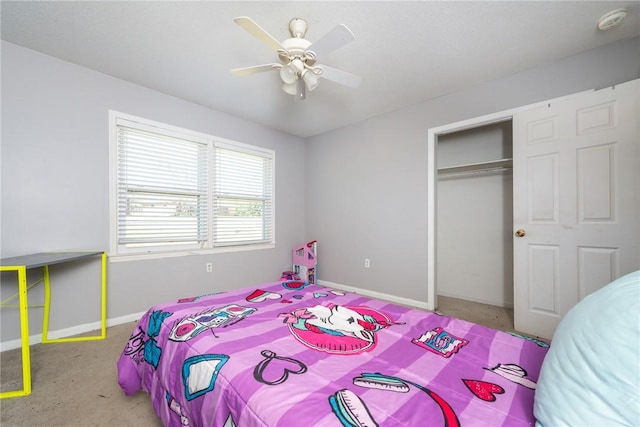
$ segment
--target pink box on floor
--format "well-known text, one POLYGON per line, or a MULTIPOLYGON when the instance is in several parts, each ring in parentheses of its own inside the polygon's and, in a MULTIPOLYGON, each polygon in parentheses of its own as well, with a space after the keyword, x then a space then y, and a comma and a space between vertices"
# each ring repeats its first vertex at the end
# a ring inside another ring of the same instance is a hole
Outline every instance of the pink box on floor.
POLYGON ((299 276, 301 281, 307 282, 315 285, 317 276, 316 270, 317 266, 317 241, 314 240, 297 247, 293 250, 293 271, 299 276))

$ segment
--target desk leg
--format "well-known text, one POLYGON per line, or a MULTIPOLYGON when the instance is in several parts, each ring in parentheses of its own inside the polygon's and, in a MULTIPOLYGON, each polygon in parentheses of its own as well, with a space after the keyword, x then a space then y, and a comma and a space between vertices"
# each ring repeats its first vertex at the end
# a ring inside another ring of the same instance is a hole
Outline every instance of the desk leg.
POLYGON ((101 255, 101 330, 100 335, 51 339, 48 338, 48 334, 51 297, 49 270, 48 266, 43 266, 43 273, 45 296, 43 320, 42 343, 50 343, 71 342, 100 340, 106 338, 106 288, 107 280, 106 276, 107 264, 107 255, 104 251, 101 255))
POLYGON ((42 340, 43 343, 49 342, 48 338, 48 334, 50 311, 50 304, 51 296, 50 285, 49 268, 46 264, 43 268, 44 294, 44 310, 43 317, 42 340))
POLYGON ((107 334, 106 327, 107 307, 106 303, 107 299, 107 289, 106 291, 107 283, 107 253, 103 252, 101 256, 101 334, 100 338, 105 339, 107 334))
POLYGON ((19 310, 20 314, 21 345, 22 357, 22 373, 23 389, 21 390, 0 393, 0 398, 14 397, 23 396, 31 394, 31 381, 30 358, 29 333, 28 322, 28 310, 27 287, 26 266, 20 266, 15 269, 18 273, 19 310))

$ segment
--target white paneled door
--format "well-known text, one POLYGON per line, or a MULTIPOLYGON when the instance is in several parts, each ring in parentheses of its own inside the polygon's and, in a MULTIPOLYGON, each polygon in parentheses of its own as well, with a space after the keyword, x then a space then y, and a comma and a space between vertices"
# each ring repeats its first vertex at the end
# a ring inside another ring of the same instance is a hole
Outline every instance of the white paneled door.
POLYGON ((516 114, 513 118, 514 146, 513 152, 514 216, 514 321, 516 330, 550 339, 560 320, 578 301, 616 278, 640 268, 640 146, 639 121, 640 79, 599 90, 516 114))

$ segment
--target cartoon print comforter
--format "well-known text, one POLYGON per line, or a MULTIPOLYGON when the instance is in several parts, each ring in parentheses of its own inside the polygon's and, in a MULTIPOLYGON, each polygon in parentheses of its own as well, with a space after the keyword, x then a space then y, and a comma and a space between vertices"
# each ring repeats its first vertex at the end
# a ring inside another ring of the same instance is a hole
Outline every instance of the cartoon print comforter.
POLYGON ((251 288, 184 299, 152 307, 139 321, 117 363, 120 387, 129 396, 143 389, 151 395, 155 410, 165 426, 348 426, 507 426, 534 425, 533 404, 536 382, 548 343, 425 311, 408 308, 358 295, 293 281, 279 281, 251 288))

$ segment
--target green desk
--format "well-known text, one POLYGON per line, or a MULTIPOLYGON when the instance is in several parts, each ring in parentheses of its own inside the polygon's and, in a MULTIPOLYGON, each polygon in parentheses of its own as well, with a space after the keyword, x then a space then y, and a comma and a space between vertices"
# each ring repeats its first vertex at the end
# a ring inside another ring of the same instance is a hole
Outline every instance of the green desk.
MULTIPOLYGON (((42 335, 42 343, 48 343, 97 340, 106 338, 106 269, 107 259, 106 252, 62 252, 40 253, 0 259, 0 271, 16 271, 18 276, 18 294, 10 297, 7 301, 19 296, 20 326, 22 358, 23 389, 19 390, 0 393, 0 399, 5 398, 29 395, 31 391, 31 371, 28 320, 28 303, 27 294, 29 288, 43 281, 45 294, 42 335), (48 335, 51 295, 49 272, 50 265, 74 261, 101 255, 101 335, 53 339, 49 339, 48 335), (30 286, 27 285, 27 269, 43 268, 43 278, 30 286)), ((3 301, 2 305, 6 306, 3 301)))

